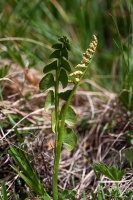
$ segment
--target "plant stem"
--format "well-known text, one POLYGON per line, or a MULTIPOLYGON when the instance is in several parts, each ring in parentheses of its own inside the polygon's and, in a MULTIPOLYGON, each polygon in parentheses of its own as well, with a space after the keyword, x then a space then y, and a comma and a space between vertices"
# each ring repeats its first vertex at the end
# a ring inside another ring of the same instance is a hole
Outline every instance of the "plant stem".
POLYGON ((56 71, 56 78, 55 93, 55 117, 56 123, 55 127, 56 135, 56 147, 58 142, 59 127, 59 99, 58 95, 59 85, 59 78, 60 70, 58 65, 58 69, 56 71))
POLYGON ((58 182, 58 175, 59 165, 61 150, 63 138, 64 130, 65 121, 68 108, 72 98, 76 89, 78 84, 75 84, 75 85, 69 97, 64 110, 61 121, 61 126, 59 127, 58 125, 58 138, 56 140, 55 150, 54 154, 55 152, 54 166, 52 179, 53 183, 52 187, 53 191, 53 196, 54 200, 58 200, 58 186, 57 188, 58 182))
POLYGON ((55 129, 56 135, 55 142, 54 157, 54 166, 53 168, 52 183, 53 199, 56 200, 58 200, 58 166, 59 164, 57 162, 57 158, 58 152, 57 154, 58 148, 58 144, 59 128, 59 99, 58 95, 59 85, 59 80, 60 68, 59 64, 60 66, 60 59, 58 62, 58 67, 56 71, 56 76, 55 91, 55 122, 56 120, 55 129))
MULTIPOLYGON (((54 154, 55 155, 54 160, 54 164, 52 180, 53 199, 56 200, 58 200, 58 176, 59 164, 61 151, 63 139, 64 131, 65 121, 68 109, 73 96, 78 86, 80 81, 76 83, 75 84, 65 105, 65 107, 63 111, 61 122, 61 123, 60 127, 56 122, 57 129, 56 142, 54 154)), ((58 93, 57 87, 55 87, 55 107, 56 107, 58 93)), ((85 74, 83 74, 80 79, 81 80, 84 75, 85 74)), ((55 112, 57 115, 57 108, 54 109, 56 109, 55 112)), ((58 100, 58 104, 57 104, 59 107, 59 98, 58 100)), ((56 116, 58 120, 58 124, 59 122, 59 118, 56 116)), ((87 70, 86 68, 85 72, 87 70)))

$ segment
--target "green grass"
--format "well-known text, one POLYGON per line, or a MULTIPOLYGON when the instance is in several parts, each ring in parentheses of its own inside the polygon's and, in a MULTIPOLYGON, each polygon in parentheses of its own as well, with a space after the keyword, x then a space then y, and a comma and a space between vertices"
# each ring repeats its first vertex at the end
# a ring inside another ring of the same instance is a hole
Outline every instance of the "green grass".
MULTIPOLYGON (((19 1, 8 1, 2 0, 1 6, 2 16, 0 22, 0 38, 11 37, 20 37, 24 39, 24 41, 1 41, 1 44, 7 47, 6 52, 1 52, 1 55, 5 57, 12 57, 12 59, 16 60, 9 50, 17 53, 21 55, 25 55, 30 64, 29 67, 34 66, 41 69, 46 59, 50 52, 51 43, 54 43, 59 36, 65 35, 68 37, 72 45, 72 49, 70 57, 71 65, 73 66, 80 61, 80 54, 86 49, 91 38, 92 34, 96 34, 98 38, 99 42, 97 54, 95 60, 92 64, 89 74, 92 80, 112 91, 117 87, 117 92, 121 87, 121 78, 122 72, 125 67, 122 62, 115 65, 115 59, 120 60, 122 54, 117 47, 115 43, 119 44, 124 43, 125 48, 129 48, 127 43, 129 36, 131 44, 132 35, 132 19, 130 16, 130 12, 132 12, 132 7, 133 3, 130 1, 123 2, 119 0, 116 4, 112 1, 103 1, 102 3, 93 1, 67 1, 58 1, 58 2, 51 0, 40 1, 34 0, 31 5, 27 0, 19 1), (26 37, 42 43, 45 46, 40 46, 40 43, 36 44, 27 41, 26 37), (118 36, 118 32, 111 15, 115 18, 120 34, 118 36)), ((19 63, 23 66, 22 62, 19 63)))

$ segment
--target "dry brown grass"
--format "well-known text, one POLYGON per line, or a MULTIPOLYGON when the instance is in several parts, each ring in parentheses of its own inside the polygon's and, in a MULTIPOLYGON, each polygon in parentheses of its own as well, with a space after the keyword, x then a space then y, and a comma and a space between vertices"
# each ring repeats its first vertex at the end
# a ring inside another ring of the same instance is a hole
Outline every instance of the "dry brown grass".
MULTIPOLYGON (((97 92, 88 91, 84 91, 80 87, 73 98, 72 104, 77 114, 78 120, 77 124, 74 128, 78 136, 78 143, 76 147, 72 152, 67 152, 63 147, 60 161, 59 180, 59 189, 61 190, 67 188, 74 189, 76 192, 77 198, 82 199, 82 193, 85 192, 87 199, 90 199, 90 194, 91 190, 96 192, 98 184, 94 173, 89 163, 102 162, 110 166, 116 164, 122 168, 126 168, 128 174, 118 183, 123 192, 128 189, 133 189, 133 176, 132 171, 127 167, 129 166, 122 154, 122 150, 129 146, 129 144, 124 136, 124 131, 133 129, 133 125, 130 121, 131 116, 129 116, 125 108, 119 105, 116 95, 109 92, 92 81, 84 80, 97 89, 97 92)), ((50 111, 46 113, 43 108, 46 95, 46 93, 40 93, 37 85, 31 84, 26 76, 24 71, 15 65, 11 65, 10 71, 7 77, 0 81, 3 98, 0 102, 0 119, 1 123, 0 134, 0 152, 1 156, 0 163, 0 181, 5 181, 8 189, 9 199, 11 199, 12 193, 15 192, 19 195, 22 189, 18 187, 16 181, 18 177, 10 168, 12 161, 7 152, 9 145, 13 145, 17 148, 19 148, 14 129, 16 126, 24 139, 24 143, 27 147, 27 151, 30 156, 31 162, 39 177, 50 194, 51 192, 51 179, 53 163, 54 133, 52 133, 51 128, 50 111), (8 114, 14 115, 16 118, 16 123, 14 127, 11 126, 8 119, 8 114), (29 100, 26 100, 27 91, 31 93, 29 100), (23 136, 23 132, 27 132, 27 137, 23 136), (6 127, 2 126, 5 123, 6 127)), ((105 190, 114 184, 101 175, 101 182, 103 182, 105 186, 105 190)), ((36 70, 32 70, 29 72, 37 81, 42 77, 36 70)), ((29 187, 24 186, 25 190, 29 190, 29 187)))

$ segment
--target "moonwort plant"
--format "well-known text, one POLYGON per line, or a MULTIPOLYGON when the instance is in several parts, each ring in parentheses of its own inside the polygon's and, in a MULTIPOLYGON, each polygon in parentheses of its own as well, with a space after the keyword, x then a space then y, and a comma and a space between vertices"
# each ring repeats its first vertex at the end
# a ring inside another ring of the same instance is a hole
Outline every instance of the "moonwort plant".
POLYGON ((53 198, 49 195, 37 176, 32 167, 30 161, 29 157, 25 151, 25 147, 21 149, 17 150, 12 146, 10 146, 9 154, 11 155, 13 159, 19 167, 21 171, 13 166, 11 166, 18 174, 35 192, 37 194, 42 198, 46 200, 61 200, 66 198, 64 197, 72 197, 73 193, 71 193, 64 191, 59 195, 58 188, 58 175, 60 156, 63 143, 67 150, 71 151, 75 146, 77 142, 77 137, 75 133, 71 127, 76 123, 76 115, 74 111, 70 105, 70 103, 74 94, 90 63, 95 52, 97 45, 97 39, 94 34, 93 39, 94 40, 90 43, 89 47, 83 55, 81 63, 75 67, 75 71, 71 74, 71 69, 68 60, 68 52, 70 49, 69 40, 64 36, 58 39, 60 41, 52 46, 55 50, 50 56, 50 59, 54 59, 51 63, 45 66, 43 72, 45 75, 42 79, 39 84, 40 91, 44 92, 49 89, 50 89, 47 95, 45 102, 45 107, 46 112, 54 104, 54 108, 51 113, 51 124, 52 130, 55 134, 54 158, 54 162, 52 180, 52 188, 53 198), (64 105, 59 110, 59 100, 61 99, 65 101, 64 105), (61 83, 64 89, 66 88, 64 92, 59 92, 59 83, 61 83), (69 83, 74 85, 71 90, 67 90, 67 86, 69 83), (65 124, 69 125, 66 128, 65 124))
POLYGON ((71 69, 68 60, 68 52, 70 49, 69 40, 64 36, 59 38, 59 42, 51 46, 56 50, 51 54, 50 59, 54 59, 50 64, 46 65, 43 71, 45 75, 42 79, 39 84, 40 90, 43 92, 52 87, 55 89, 49 91, 46 98, 45 105, 45 109, 48 110, 54 103, 54 109, 51 115, 52 129, 55 134, 54 160, 52 183, 53 199, 58 200, 58 177, 59 163, 62 145, 63 143, 67 150, 71 151, 75 146, 77 142, 77 137, 75 133, 71 127, 76 123, 76 115, 74 111, 70 105, 70 103, 74 94, 90 63, 95 52, 97 45, 97 39, 95 35, 93 35, 94 40, 90 43, 89 47, 83 55, 81 63, 75 67, 75 71, 71 74, 71 69), (59 92, 59 81, 65 89, 69 83, 73 84, 73 90, 65 90, 65 92, 59 92), (61 99, 65 100, 65 103, 59 111, 59 100, 61 99), (65 122, 69 127, 65 128, 65 122), (52 72, 55 72, 55 76, 54 76, 52 72))

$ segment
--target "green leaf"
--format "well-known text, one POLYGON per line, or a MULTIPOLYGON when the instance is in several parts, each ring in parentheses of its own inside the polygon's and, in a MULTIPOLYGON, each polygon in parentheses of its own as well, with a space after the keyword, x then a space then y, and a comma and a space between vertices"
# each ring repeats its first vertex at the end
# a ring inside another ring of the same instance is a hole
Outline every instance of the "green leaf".
POLYGON ((10 68, 10 66, 6 65, 7 66, 0 67, 0 78, 2 78, 6 76, 10 68))
POLYGON ((99 186, 97 190, 97 196, 96 194, 97 198, 95 199, 102 200, 106 200, 105 196, 104 192, 105 193, 102 186, 99 186))
POLYGON ((64 59, 62 59, 61 62, 61 67, 70 73, 71 72, 71 68, 68 62, 69 61, 67 61, 64 59))
POLYGON ((96 171, 97 171, 104 175, 110 179, 114 181, 117 181, 121 179, 126 172, 125 170, 120 170, 118 167, 118 166, 109 167, 101 163, 96 163, 92 165, 92 166, 95 172, 96 171))
POLYGON ((40 91, 43 92, 50 88, 51 87, 55 85, 55 83, 54 79, 53 74, 50 73, 46 75, 46 76, 42 78, 39 84, 40 91))
POLYGON ((59 193, 59 200, 69 199, 73 200, 77 200, 76 199, 75 195, 76 197, 76 192, 75 191, 64 189, 66 190, 61 191, 61 193, 59 193))
POLYGON ((56 70, 57 68, 57 61, 58 60, 54 61, 53 62, 49 64, 44 67, 43 72, 44 74, 49 72, 53 70, 56 70))
POLYGON ((69 41, 66 36, 63 35, 63 36, 58 39, 59 41, 65 44, 66 42, 70 42, 69 41))
POLYGON ((67 86, 68 82, 68 77, 66 71, 63 69, 61 69, 60 73, 59 80, 62 84, 63 88, 65 88, 67 86))
POLYGON ((63 100, 67 101, 70 95, 72 90, 67 90, 67 91, 59 93, 59 98, 63 100))
MULTIPOLYGON (((75 111, 72 109, 73 108, 69 106, 66 116, 66 117, 65 121, 67 125, 68 124, 70 126, 74 126, 77 120, 75 111)), ((65 103, 62 107, 60 115, 60 120, 62 117, 62 116, 64 113, 65 103)))
POLYGON ((50 90, 47 95, 45 102, 45 106, 44 107, 46 111, 48 111, 52 104, 53 106, 54 102, 54 94, 53 90, 50 90))
MULTIPOLYGON (((36 175, 31 165, 28 157, 24 151, 22 150, 17 151, 13 146, 10 146, 10 150, 8 151, 9 153, 12 157, 16 164, 17 164, 24 174, 23 177, 21 174, 23 173, 20 173, 17 169, 17 173, 26 181, 24 178, 24 175, 27 179, 31 180, 34 185, 38 185, 39 188, 40 186, 43 190, 43 187, 40 182, 40 181, 36 175)), ((15 171, 16 171, 16 169, 12 167, 15 171)))
POLYGON ((64 58, 68 59, 68 52, 66 48, 63 48, 61 52, 62 57, 66 57, 64 58))
POLYGON ((56 122, 55 117, 55 111, 53 109, 51 116, 51 120, 52 130, 55 134, 55 126, 56 122))
POLYGON ((35 181, 27 177, 22 173, 18 171, 15 167, 11 166, 14 170, 14 172, 15 170, 18 175, 19 173, 19 175, 26 183, 28 185, 39 195, 43 195, 46 194, 46 191, 40 182, 41 181, 37 182, 33 182, 35 181))
POLYGON ((111 176, 112 175, 114 179, 115 180, 120 180, 126 172, 125 170, 122 170, 117 167, 119 166, 114 166, 109 168, 111 176))
POLYGON ((64 44, 64 45, 69 44, 69 41, 67 37, 65 36, 63 36, 58 39, 58 40, 64 44))
POLYGON ((29 162, 25 155, 24 156, 24 152, 20 151, 19 153, 13 146, 10 146, 10 150, 8 152, 12 157, 15 162, 23 172, 26 172, 24 173, 28 176, 29 175, 31 175, 31 170, 29 166, 29 162), (28 173, 28 174, 25 173, 29 172, 28 173))
POLYGON ((69 106, 68 111, 66 117, 66 121, 65 119, 66 124, 68 124, 70 126, 74 126, 77 120, 75 111, 72 109, 73 108, 69 106))
POLYGON ((46 200, 52 200, 52 199, 45 195, 41 196, 39 196, 39 199, 46 200))
POLYGON ((6 190, 6 186, 4 182, 2 182, 1 186, 2 184, 2 192, 3 200, 8 200, 7 191, 6 190))
POLYGON ((57 43, 53 45, 52 44, 52 48, 61 50, 62 48, 62 44, 61 43, 57 43))
POLYGON ((18 149, 20 150, 18 151, 12 146, 10 146, 10 150, 8 151, 9 153, 12 157, 15 162, 22 172, 22 173, 17 169, 15 167, 11 166, 19 175, 37 194, 42 195, 46 194, 46 196, 48 196, 49 198, 49 196, 46 191, 42 184, 41 183, 39 179, 35 173, 30 163, 30 161, 27 154, 23 151, 25 150, 18 149))
POLYGON ((70 128, 66 128, 64 133, 63 136, 63 143, 67 150, 69 151, 73 150, 77 143, 77 136, 75 132, 70 128))
POLYGON ((70 46, 69 41, 66 36, 64 36, 58 39, 58 40, 63 43, 63 45, 69 52, 70 50, 70 46))
POLYGON ((69 43, 65 43, 67 44, 65 45, 67 50, 70 51, 71 50, 70 45, 69 43))
POLYGON ((22 150, 17 151, 13 146, 10 146, 10 150, 8 151, 9 153, 12 157, 15 162, 28 178, 28 176, 30 177, 34 177, 32 178, 36 180, 37 178, 37 176, 35 174, 33 169, 31 165, 27 154, 22 150))
MULTIPOLYGON (((14 131, 16 134, 18 141, 22 144, 24 141, 24 139, 23 139, 21 134, 19 132, 17 128, 18 127, 14 127, 14 131)), ((11 125, 14 126, 15 126, 15 122, 11 114, 8 114, 7 116, 11 125)))
POLYGON ((60 56, 60 50, 55 50, 50 56, 49 58, 52 59, 52 58, 56 58, 60 59, 61 54, 60 56))

